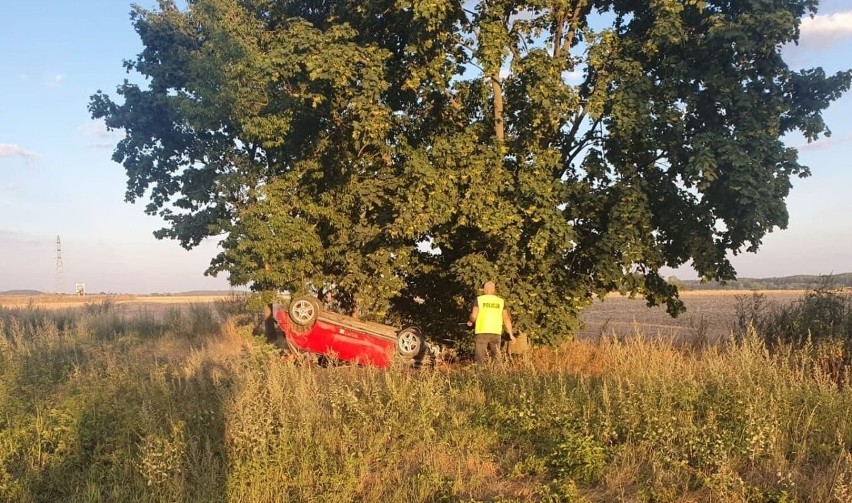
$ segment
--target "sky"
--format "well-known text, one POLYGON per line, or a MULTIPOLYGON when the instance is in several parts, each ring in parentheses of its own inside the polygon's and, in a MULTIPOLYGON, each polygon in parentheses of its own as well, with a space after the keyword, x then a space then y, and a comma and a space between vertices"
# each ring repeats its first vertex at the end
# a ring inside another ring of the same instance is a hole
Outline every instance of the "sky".
MULTIPOLYGON (((158 240, 151 234, 162 226, 161 219, 143 214, 144 201, 131 204, 124 202, 126 179, 123 167, 111 161, 112 148, 121 137, 119 132, 108 133, 102 123, 91 120, 87 107, 90 96, 100 89, 111 94, 127 76, 121 62, 135 57, 143 48, 130 22, 131 3, 120 0, 2 0, 3 14, 0 18, 0 291, 19 289, 72 293, 77 282, 85 283, 87 292, 130 293, 173 293, 194 290, 228 290, 227 276, 207 277, 202 274, 217 251, 215 238, 188 252, 172 240, 158 240), (62 274, 57 273, 57 236, 61 241, 62 274)), ((800 148, 800 160, 812 169, 812 177, 796 180, 787 202, 790 215, 789 228, 768 234, 759 252, 731 258, 740 277, 764 278, 794 275, 852 272, 852 113, 852 93, 848 93, 823 115, 834 135, 809 145, 799 137, 786 138, 787 144, 800 148)), ((793 69, 821 66, 829 73, 852 68, 852 0, 823 0, 817 17, 805 20, 799 46, 784 47, 784 56, 793 69)), ((696 278, 694 271, 687 267, 663 272, 684 279, 696 278)), ((148 9, 156 4, 151 0, 134 2, 148 9)))

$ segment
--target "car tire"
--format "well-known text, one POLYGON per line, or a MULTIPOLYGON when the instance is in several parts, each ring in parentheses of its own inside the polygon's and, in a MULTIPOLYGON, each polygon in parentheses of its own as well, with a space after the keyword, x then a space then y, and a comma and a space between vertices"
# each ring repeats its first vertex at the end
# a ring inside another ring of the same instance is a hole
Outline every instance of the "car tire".
POLYGON ((419 328, 411 326, 404 328, 398 332, 397 336, 396 347, 397 354, 404 359, 412 359, 421 358, 426 350, 426 342, 419 328))
POLYGON ((299 295, 292 298, 288 310, 289 317, 294 324, 303 327, 311 327, 316 320, 321 310, 321 305, 318 299, 311 295, 299 295))

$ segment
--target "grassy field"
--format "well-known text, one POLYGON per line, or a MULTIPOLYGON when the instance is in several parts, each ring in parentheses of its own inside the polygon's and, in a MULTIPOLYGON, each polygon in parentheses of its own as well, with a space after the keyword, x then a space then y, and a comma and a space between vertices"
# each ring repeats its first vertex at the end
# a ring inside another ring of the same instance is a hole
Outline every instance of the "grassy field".
MULTIPOLYGON (((686 291, 681 293, 681 297, 687 307, 687 312, 677 318, 671 318, 662 307, 647 308, 643 299, 623 297, 617 294, 610 295, 603 301, 597 301, 583 312, 584 327, 574 336, 582 340, 596 339, 602 335, 622 337, 642 336, 680 341, 702 338, 715 341, 729 336, 735 321, 735 307, 741 298, 751 296, 753 291, 718 290, 714 291, 686 291)), ((0 296, 0 307, 55 309, 82 308, 99 309, 106 305, 114 312, 133 316, 151 314, 159 316, 176 309, 182 309, 195 304, 210 304, 228 300, 227 296, 124 295, 94 295, 82 296, 60 295, 16 296, 0 296)), ((771 303, 788 304, 801 297, 804 292, 800 290, 776 290, 762 292, 771 303)))
POLYGON ((26 295, 6 295, 0 296, 0 307, 15 308, 61 309, 76 308, 100 308, 107 305, 110 309, 125 313, 137 314, 147 309, 157 312, 165 311, 171 306, 183 307, 194 304, 208 304, 229 298, 225 296, 202 296, 148 295, 115 294, 78 296, 74 295, 54 295, 47 294, 34 296, 26 295))
MULTIPOLYGON (((256 320, 232 300, 178 305, 162 313, 141 309, 122 310, 119 303, 107 300, 74 308, 0 307, 0 502, 57 501, 296 501, 385 502, 491 501, 784 502, 795 501, 852 502, 852 456, 847 442, 852 438, 852 393, 822 372, 820 348, 768 350, 756 336, 742 341, 688 349, 634 328, 636 336, 581 340, 550 349, 538 348, 528 360, 497 367, 452 366, 417 371, 401 367, 387 371, 349 366, 300 366, 283 359, 251 331, 256 320)), ((596 313, 614 327, 614 313, 596 313)))

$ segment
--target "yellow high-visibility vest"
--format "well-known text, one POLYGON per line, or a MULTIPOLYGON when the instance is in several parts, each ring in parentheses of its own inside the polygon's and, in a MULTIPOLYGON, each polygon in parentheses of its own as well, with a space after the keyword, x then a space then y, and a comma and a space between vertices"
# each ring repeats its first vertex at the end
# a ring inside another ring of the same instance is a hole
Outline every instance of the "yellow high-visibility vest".
POLYGON ((496 334, 502 334, 503 324, 503 318, 504 300, 496 295, 483 295, 477 297, 478 312, 475 324, 475 333, 496 334))

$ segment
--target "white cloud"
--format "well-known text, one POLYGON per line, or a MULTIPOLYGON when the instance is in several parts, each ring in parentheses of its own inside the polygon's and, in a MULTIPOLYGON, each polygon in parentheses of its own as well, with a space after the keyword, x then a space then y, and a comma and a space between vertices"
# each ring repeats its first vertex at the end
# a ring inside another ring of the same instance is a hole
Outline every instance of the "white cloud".
POLYGON ((813 142, 801 144, 796 147, 799 150, 808 150, 813 151, 829 149, 852 141, 852 134, 848 134, 840 137, 823 137, 813 142))
POLYGON ((58 88, 62 85, 65 80, 65 75, 60 73, 57 74, 49 75, 43 77, 43 83, 48 87, 53 89, 58 88))
POLYGON ((804 18, 801 25, 801 42, 824 46, 840 39, 852 37, 852 10, 822 15, 817 15, 812 18, 808 17, 804 18))
POLYGON ((117 142, 119 135, 117 131, 108 131, 103 119, 96 119, 88 122, 76 128, 87 137, 89 141, 87 145, 89 148, 104 149, 113 148, 117 142))
POLYGON ((10 144, 0 143, 0 158, 9 157, 21 157, 28 160, 34 159, 40 156, 37 153, 26 150, 15 144, 10 144))
POLYGON ((85 134, 89 135, 96 136, 103 138, 107 137, 108 133, 105 123, 102 119, 96 119, 88 122, 77 127, 77 129, 85 134))

